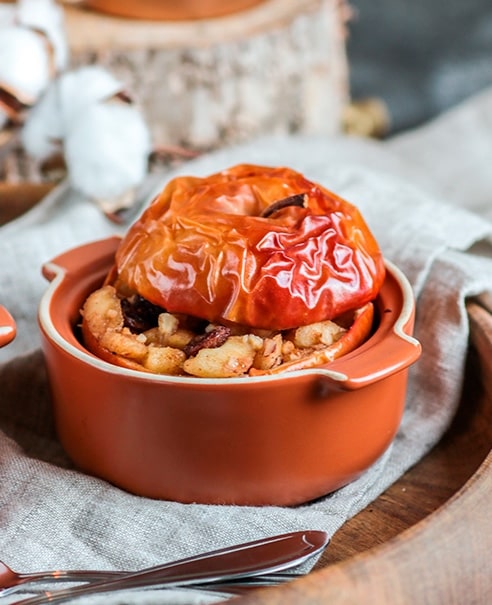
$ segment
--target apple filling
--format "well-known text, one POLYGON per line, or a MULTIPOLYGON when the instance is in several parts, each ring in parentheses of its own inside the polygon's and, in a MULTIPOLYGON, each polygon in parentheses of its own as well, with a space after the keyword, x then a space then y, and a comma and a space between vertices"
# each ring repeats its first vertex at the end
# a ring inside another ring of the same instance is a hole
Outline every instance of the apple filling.
POLYGON ((373 304, 369 303, 334 320, 319 321, 311 324, 283 331, 259 329, 234 324, 226 325, 215 324, 188 315, 172 313, 148 302, 138 295, 121 296, 113 286, 106 285, 91 294, 86 300, 82 310, 82 331, 84 342, 88 349, 102 359, 121 366, 157 374, 214 378, 224 378, 265 375, 316 367, 327 363, 352 350, 367 338, 371 330, 373 321, 373 304))

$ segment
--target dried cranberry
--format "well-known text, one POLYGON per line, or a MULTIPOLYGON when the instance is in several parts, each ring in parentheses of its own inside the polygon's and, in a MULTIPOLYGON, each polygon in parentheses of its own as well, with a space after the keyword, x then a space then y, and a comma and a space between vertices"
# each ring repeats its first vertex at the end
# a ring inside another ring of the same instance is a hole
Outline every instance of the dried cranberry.
POLYGON ((184 349, 185 354, 189 357, 195 356, 201 349, 208 348, 217 348, 224 344, 231 334, 230 328, 223 326, 217 326, 209 332, 197 336, 192 339, 184 349))
POLYGON ((140 333, 158 325, 158 316, 165 310, 138 295, 136 295, 128 299, 121 299, 121 306, 124 318, 124 323, 125 327, 129 328, 132 333, 140 333))

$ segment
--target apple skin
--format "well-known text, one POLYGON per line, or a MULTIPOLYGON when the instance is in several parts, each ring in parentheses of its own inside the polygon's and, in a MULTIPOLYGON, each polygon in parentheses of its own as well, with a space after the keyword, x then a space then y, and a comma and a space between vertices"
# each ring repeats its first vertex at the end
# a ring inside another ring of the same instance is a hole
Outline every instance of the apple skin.
POLYGON ((118 289, 135 292, 171 313, 183 313, 221 324, 233 323, 256 328, 283 330, 334 318, 348 311, 361 307, 376 297, 385 278, 385 267, 381 250, 358 209, 347 201, 289 168, 241 164, 207 177, 178 177, 170 181, 129 230, 120 245, 108 281, 118 289))

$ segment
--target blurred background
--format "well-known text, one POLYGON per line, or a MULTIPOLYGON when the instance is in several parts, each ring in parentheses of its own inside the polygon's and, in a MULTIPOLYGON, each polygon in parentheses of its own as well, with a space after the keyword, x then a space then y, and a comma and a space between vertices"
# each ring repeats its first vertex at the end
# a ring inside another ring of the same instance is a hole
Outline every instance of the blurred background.
POLYGON ((471 95, 492 84, 492 0, 349 0, 353 15, 349 23, 347 50, 350 63, 350 79, 353 98, 376 97, 382 98, 388 107, 391 119, 391 132, 397 132, 420 124, 471 95))
POLYGON ((94 198, 126 197, 147 170, 175 164, 217 147, 248 141, 259 135, 299 133, 329 135, 342 132, 364 136, 387 137, 419 126, 492 84, 492 0, 188 0, 182 3, 165 0, 0 0, 0 72, 0 183, 28 183, 38 196, 69 173, 73 186, 94 198), (143 120, 138 176, 129 185, 119 174, 114 180, 122 191, 110 196, 74 180, 87 163, 87 180, 94 181, 91 156, 108 162, 100 171, 108 176, 124 151, 116 144, 109 155, 103 137, 121 142, 123 129, 128 130, 128 154, 136 149, 129 126, 143 120), (81 136, 75 147, 73 126, 63 116, 72 114, 77 125, 82 117, 71 109, 80 106, 88 110, 83 118, 104 120, 103 126, 78 128, 81 136), (172 17, 151 19, 121 15, 122 7, 130 5, 137 14, 145 7, 179 13, 177 22, 172 17), (226 15, 203 22, 186 7, 194 7, 201 15, 207 7, 220 12, 228 7, 226 15), (133 115, 133 122, 113 123, 122 106, 133 115), (97 133, 98 140, 85 140, 85 133, 97 133), (91 97, 85 104, 79 100, 86 92, 91 97), (25 36, 30 40, 32 57, 26 46, 25 36))

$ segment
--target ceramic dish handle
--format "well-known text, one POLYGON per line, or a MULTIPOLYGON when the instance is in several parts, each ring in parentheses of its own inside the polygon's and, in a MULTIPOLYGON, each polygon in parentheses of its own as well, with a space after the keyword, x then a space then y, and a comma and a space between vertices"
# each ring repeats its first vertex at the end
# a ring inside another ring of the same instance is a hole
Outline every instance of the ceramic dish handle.
POLYGON ((63 272, 66 276, 71 275, 75 276, 80 273, 81 269, 90 274, 92 267, 95 272, 99 266, 111 266, 111 261, 121 240, 120 236, 116 236, 90 243, 67 251, 54 258, 42 266, 42 274, 49 282, 53 281, 56 276, 63 272))
POLYGON ((397 286, 389 289, 389 294, 396 292, 401 294, 401 301, 387 299, 388 307, 383 312, 382 325, 389 321, 389 325, 382 332, 378 330, 372 339, 362 346, 355 363, 346 364, 346 360, 342 357, 332 363, 323 374, 348 390, 352 390, 364 387, 388 377, 406 369, 419 359, 422 351, 420 342, 412 336, 415 317, 415 298, 411 287, 407 279, 398 267, 386 260, 388 271, 392 278, 392 283, 397 286), (391 308, 398 316, 392 320, 390 315, 386 316, 387 311, 391 313, 391 308))
POLYGON ((420 342, 412 336, 415 317, 415 301, 412 289, 407 279, 397 267, 391 263, 387 262, 387 266, 397 288, 388 289, 384 303, 388 304, 384 309, 380 327, 369 340, 351 355, 337 359, 328 366, 322 373, 327 378, 348 390, 355 390, 369 385, 403 371, 419 359, 422 351, 420 342), (396 292, 402 294, 396 300, 392 300, 390 295, 396 292), (397 313, 397 317, 393 318, 393 313, 397 313), (352 363, 347 363, 349 358, 352 363))
POLYGON ((338 371, 336 361, 331 365, 329 370, 326 374, 331 378, 342 384, 344 388, 351 390, 362 388, 395 374, 400 371, 404 370, 417 361, 421 354, 421 345, 416 339, 395 327, 394 332, 390 334, 371 351, 371 355, 360 356, 360 363, 350 365, 350 374, 344 372, 342 368, 338 371))
POLYGON ((10 313, 4 307, 0 305, 0 347, 4 346, 11 342, 15 338, 16 332, 16 325, 14 320, 10 313))

